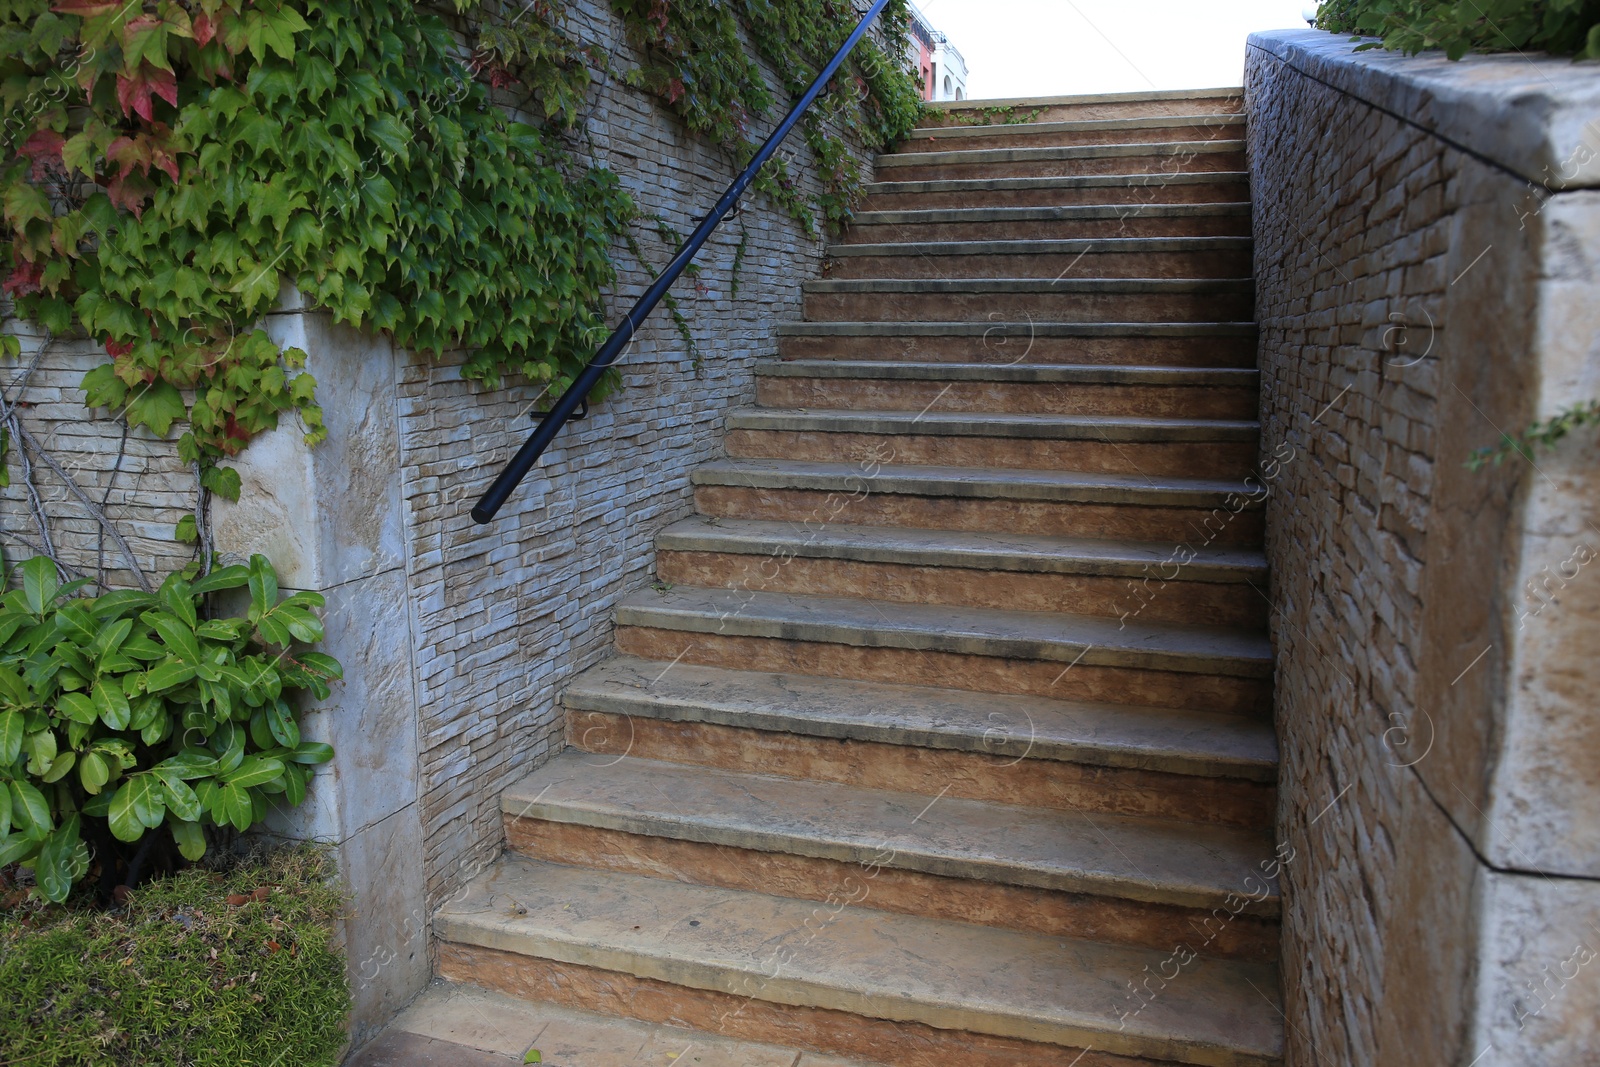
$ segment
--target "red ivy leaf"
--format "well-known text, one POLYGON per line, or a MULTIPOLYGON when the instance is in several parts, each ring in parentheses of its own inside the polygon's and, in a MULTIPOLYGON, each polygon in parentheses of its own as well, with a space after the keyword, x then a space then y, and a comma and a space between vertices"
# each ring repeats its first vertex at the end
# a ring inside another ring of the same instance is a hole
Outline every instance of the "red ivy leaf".
POLYGON ((34 132, 19 148, 19 153, 31 161, 31 177, 36 181, 43 180, 46 176, 47 167, 61 163, 61 152, 66 139, 61 134, 45 128, 34 132))
POLYGON ((120 0, 63 0, 59 0, 51 6, 57 13, 72 15, 86 19, 90 19, 107 14, 116 10, 121 6, 120 0))
POLYGON ((135 112, 147 121, 152 120, 152 92, 176 108, 177 102, 175 73, 145 66, 132 78, 117 74, 117 98, 125 116, 135 112))
POLYGON ((17 296, 22 296, 40 291, 42 268, 40 264, 17 260, 15 270, 0 287, 1 291, 17 296))
POLYGON ((118 342, 113 340, 108 336, 103 344, 108 355, 115 359, 130 353, 135 346, 133 342, 118 342))
POLYGON ((216 33, 216 29, 208 15, 201 13, 194 17, 192 24, 196 42, 199 46, 204 47, 213 39, 216 33))
POLYGON ((107 187, 108 196, 113 206, 129 210, 137 217, 141 217, 145 200, 155 192, 155 185, 146 177, 140 174, 126 173, 112 179, 107 187))

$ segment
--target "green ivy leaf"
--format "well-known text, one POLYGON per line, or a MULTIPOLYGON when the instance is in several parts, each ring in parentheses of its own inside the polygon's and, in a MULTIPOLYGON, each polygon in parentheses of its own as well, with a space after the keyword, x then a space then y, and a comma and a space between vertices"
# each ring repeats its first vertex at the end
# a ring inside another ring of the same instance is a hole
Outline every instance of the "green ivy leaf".
POLYGON ((159 379, 134 393, 125 406, 125 415, 130 425, 142 425, 148 427, 157 437, 166 438, 173 422, 186 418, 187 408, 179 391, 173 385, 159 379))

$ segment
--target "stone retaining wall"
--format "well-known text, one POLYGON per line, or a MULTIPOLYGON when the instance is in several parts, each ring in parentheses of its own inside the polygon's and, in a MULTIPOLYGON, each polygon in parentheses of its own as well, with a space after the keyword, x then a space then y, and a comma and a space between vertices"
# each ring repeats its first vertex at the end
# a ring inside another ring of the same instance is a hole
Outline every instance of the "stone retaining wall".
POLYGON ((1285 868, 1284 959, 1291 1064, 1571 1064, 1600 1058, 1600 701, 1600 566, 1600 450, 1594 430, 1579 431, 1554 451, 1474 473, 1464 465, 1473 449, 1600 394, 1600 191, 1600 70, 1559 60, 1354 53, 1347 39, 1311 30, 1252 35, 1246 77, 1262 380, 1263 454, 1276 463, 1267 523, 1282 768, 1280 834, 1296 855, 1285 868))
MULTIPOLYGON (((239 456, 242 500, 213 508, 217 548, 232 556, 264 551, 279 567, 285 589, 316 588, 328 594, 326 650, 344 662, 348 678, 308 720, 307 735, 334 743, 338 757, 319 771, 304 808, 274 817, 278 831, 335 842, 356 900, 346 933, 357 996, 357 1040, 419 990, 431 973, 427 929, 432 910, 502 848, 499 793, 563 746, 556 697, 567 680, 608 653, 613 605, 649 580, 654 533, 692 510, 689 470, 720 454, 723 415, 754 397, 752 363, 776 352, 774 324, 801 314, 801 282, 819 274, 823 241, 754 192, 698 257, 702 272, 674 289, 700 350, 695 361, 663 308, 638 334, 622 366, 623 389, 567 428, 492 526, 473 525, 468 510, 532 428, 538 390, 518 385, 491 391, 460 379, 459 359, 416 357, 300 307, 292 291, 267 321, 274 338, 307 351, 330 432, 327 442, 307 450, 295 426, 263 435, 239 456), (742 238, 747 243, 734 293, 733 262, 742 238)), ((638 63, 607 0, 575 0, 568 6, 575 38, 604 49, 611 72, 595 67, 581 151, 617 173, 644 216, 659 215, 686 235, 738 171, 731 155, 688 130, 664 105, 615 76, 638 63)), ((194 506, 193 473, 178 467, 170 445, 133 431, 107 509, 156 579, 194 556, 170 539, 174 523, 194 506)), ((89 341, 54 344, 34 377, 25 423, 71 452, 87 486, 99 493, 116 458, 120 429, 109 420, 89 420, 77 382, 102 357, 89 341)), ((646 220, 636 230, 648 267, 620 245, 613 252, 621 273, 608 316, 614 322, 672 256, 646 220)), ((63 556, 95 566, 98 533, 44 472, 45 505, 63 556)), ((16 482, 0 494, 0 527, 12 558, 31 535, 29 503, 16 482)), ((797 133, 783 149, 799 194, 812 200, 822 191, 814 159, 797 133)), ((775 101, 788 98, 769 71, 775 101)))

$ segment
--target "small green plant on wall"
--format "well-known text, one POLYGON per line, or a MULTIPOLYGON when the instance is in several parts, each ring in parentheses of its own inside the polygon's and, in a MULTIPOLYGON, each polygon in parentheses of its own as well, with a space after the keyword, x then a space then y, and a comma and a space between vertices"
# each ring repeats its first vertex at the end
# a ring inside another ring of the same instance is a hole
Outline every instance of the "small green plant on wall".
MULTIPOLYGON (((1413 54, 1427 50, 1441 49, 1453 60, 1471 53, 1542 51, 1584 59, 1600 58, 1600 11, 1591 0, 1325 0, 1319 11, 1317 25, 1321 29, 1381 38, 1381 47, 1413 54)), ((1380 47, 1379 43, 1365 43, 1360 48, 1380 47)))
POLYGON ((323 626, 313 611, 324 599, 308 591, 281 598, 276 575, 265 557, 256 555, 247 566, 229 566, 198 576, 198 564, 168 577, 155 594, 123 589, 92 597, 77 596, 83 581, 59 584, 55 564, 39 556, 20 566, 20 586, 0 597, 0 869, 17 862, 34 869, 38 893, 49 901, 62 902, 96 862, 103 899, 115 884, 134 885, 143 875, 173 866, 177 856, 197 861, 207 850, 207 827, 244 831, 262 820, 277 799, 295 805, 303 799, 313 766, 333 757, 330 746, 301 739, 297 706, 303 694, 326 699, 331 681, 343 675, 336 659, 301 647, 322 639, 323 626), (207 596, 248 590, 244 616, 205 618, 207 596))

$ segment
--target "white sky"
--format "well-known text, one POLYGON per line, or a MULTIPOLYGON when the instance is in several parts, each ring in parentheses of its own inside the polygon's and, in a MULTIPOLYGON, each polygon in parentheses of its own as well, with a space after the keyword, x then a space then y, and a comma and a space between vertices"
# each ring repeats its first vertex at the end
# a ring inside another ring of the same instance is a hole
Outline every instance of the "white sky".
POLYGON ((1256 29, 1305 28, 1306 0, 914 0, 934 26, 946 34, 969 66, 968 96, 973 99, 1241 85, 1245 36, 1256 29))

